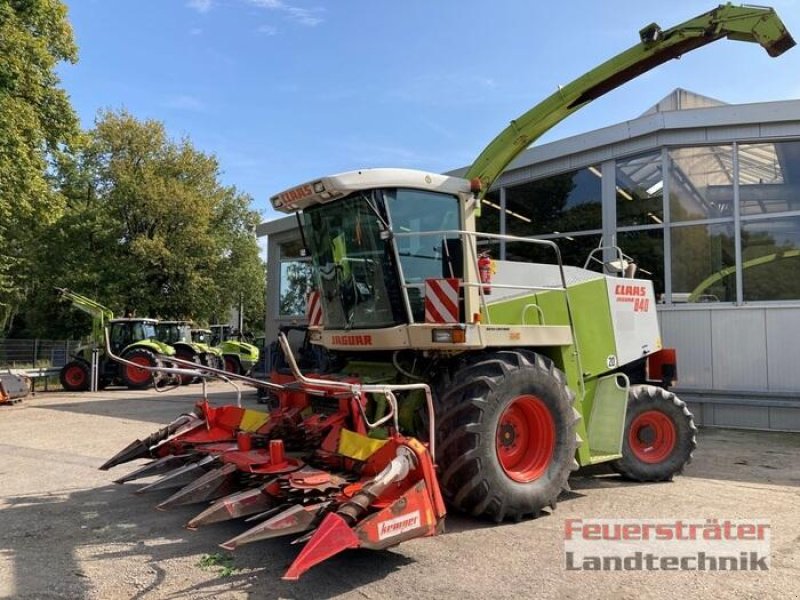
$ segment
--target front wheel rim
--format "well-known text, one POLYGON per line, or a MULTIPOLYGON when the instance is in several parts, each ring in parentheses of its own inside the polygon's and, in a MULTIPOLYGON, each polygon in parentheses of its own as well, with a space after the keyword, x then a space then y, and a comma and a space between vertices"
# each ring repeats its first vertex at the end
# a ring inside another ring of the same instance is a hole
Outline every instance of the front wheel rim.
POLYGON ((77 366, 73 366, 68 369, 65 374, 65 379, 68 384, 73 387, 79 387, 84 384, 85 380, 85 376, 84 372, 82 368, 77 366))
MULTIPOLYGON (((148 370, 138 367, 134 367, 129 365, 125 367, 128 380, 135 385, 141 385, 148 381, 150 374, 148 370)), ((137 356, 126 359, 130 362, 147 367, 151 366, 150 360, 144 356, 137 356)))
POLYGON ((650 464, 660 463, 670 455, 675 447, 677 439, 675 424, 665 413, 657 410, 651 410, 642 413, 634 418, 631 425, 628 437, 629 446, 633 454, 638 460, 650 464))
POLYGON ((536 480, 544 474, 551 462, 556 445, 555 425, 551 412, 540 398, 532 395, 521 395, 513 400, 503 412, 498 422, 496 437, 496 451, 501 468, 510 479, 520 483, 528 483, 536 480))

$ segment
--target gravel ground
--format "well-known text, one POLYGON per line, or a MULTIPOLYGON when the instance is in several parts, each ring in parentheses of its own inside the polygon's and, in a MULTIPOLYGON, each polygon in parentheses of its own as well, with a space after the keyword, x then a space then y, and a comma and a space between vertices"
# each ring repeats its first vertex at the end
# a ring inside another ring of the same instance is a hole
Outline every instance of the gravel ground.
MULTIPOLYGON (((126 465, 105 473, 96 468, 132 439, 148 434, 190 407, 199 396, 199 385, 162 394, 113 390, 92 394, 40 393, 15 405, 0 408, 0 598, 139 599, 178 598, 475 598, 504 597, 571 598, 800 598, 800 435, 716 430, 701 431, 696 459, 683 476, 664 484, 629 484, 610 474, 579 475, 572 480, 573 492, 562 498, 554 514, 519 524, 492 525, 451 514, 447 520, 447 533, 436 538, 415 540, 385 552, 350 551, 308 572, 298 584, 278 579, 298 550, 283 539, 248 545, 233 554, 231 574, 223 573, 221 565, 200 567, 202 557, 222 551, 216 545, 243 530, 240 523, 219 524, 192 532, 181 527, 200 508, 183 507, 164 513, 152 507, 169 492, 133 496, 134 484, 119 486, 110 481, 134 467, 126 465), (591 573, 564 570, 563 535, 565 519, 578 517, 671 518, 769 518, 772 530, 770 571, 729 573, 686 572, 591 573)), ((213 401, 232 400, 229 389, 217 383, 209 388, 213 401)), ((255 406, 255 392, 246 389, 242 401, 255 406)))

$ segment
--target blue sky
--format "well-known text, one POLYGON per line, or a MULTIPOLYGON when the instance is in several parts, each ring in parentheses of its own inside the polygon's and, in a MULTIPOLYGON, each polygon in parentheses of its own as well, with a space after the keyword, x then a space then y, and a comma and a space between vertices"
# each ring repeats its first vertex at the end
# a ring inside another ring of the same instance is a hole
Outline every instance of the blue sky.
MULTIPOLYGON (((188 136, 199 149, 218 155, 225 181, 252 195, 265 220, 274 217, 267 200, 274 193, 319 176, 364 167, 397 166, 440 172, 467 165, 506 124, 557 88, 638 41, 638 29, 654 20, 666 28, 714 7, 714 0, 670 2, 646 0, 579 0, 552 2, 521 0, 403 0, 66 0, 79 49, 79 63, 61 67, 62 81, 86 127, 91 127, 98 109, 124 107, 138 117, 162 120, 172 137, 188 136)), ((546 142, 634 118, 678 86, 732 103, 800 98, 800 47, 775 60, 755 45, 721 41, 667 64, 610 93, 561 123, 538 142, 546 142)), ((794 37, 800 40, 800 0, 772 0, 794 37)))

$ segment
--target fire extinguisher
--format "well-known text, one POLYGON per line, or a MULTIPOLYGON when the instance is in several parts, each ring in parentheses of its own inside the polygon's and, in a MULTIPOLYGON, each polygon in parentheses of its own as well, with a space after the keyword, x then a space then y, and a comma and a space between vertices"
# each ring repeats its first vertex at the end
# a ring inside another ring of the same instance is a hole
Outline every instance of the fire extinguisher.
POLYGON ((491 294, 491 286, 486 284, 491 284, 492 276, 494 271, 493 266, 493 262, 488 252, 484 252, 479 255, 477 263, 478 265, 478 271, 480 280, 483 285, 483 294, 491 294))

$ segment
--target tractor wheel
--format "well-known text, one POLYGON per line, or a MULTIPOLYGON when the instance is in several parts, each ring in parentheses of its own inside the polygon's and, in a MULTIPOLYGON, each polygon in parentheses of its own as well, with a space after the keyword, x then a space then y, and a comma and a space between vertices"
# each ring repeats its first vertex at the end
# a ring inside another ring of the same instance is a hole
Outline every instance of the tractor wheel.
POLYGON ((554 508, 559 494, 566 488, 570 472, 578 467, 575 458, 577 442, 575 425, 579 418, 572 406, 573 395, 567 387, 563 375, 549 359, 531 352, 521 351, 500 351, 485 355, 456 371, 437 395, 437 459, 441 474, 440 481, 444 497, 453 508, 477 516, 484 516, 499 522, 505 519, 518 520, 528 516, 536 517, 545 506, 554 508))
POLYGON ((224 355, 224 370, 231 373, 237 374, 241 374, 241 365, 239 360, 237 356, 224 355))
POLYGON ((673 393, 659 387, 650 385, 635 385, 630 389, 623 442, 622 457, 611 464, 613 469, 628 479, 639 481, 665 481, 680 473, 691 460, 693 452, 696 448, 696 427, 686 404, 673 393))
MULTIPOLYGON (((199 357, 194 354, 184 350, 177 350, 175 354, 176 358, 196 363, 199 363, 199 357)), ((187 385, 191 383, 195 380, 195 377, 187 375, 180 375, 179 377, 181 385, 187 385)), ((175 365, 181 368, 188 368, 179 365, 175 365)))
POLYGON ((60 372, 59 377, 62 387, 67 391, 73 392, 80 391, 86 391, 90 389, 90 368, 84 361, 74 360, 65 365, 60 372))
MULTIPOLYGON (((121 373, 123 381, 129 389, 145 389, 153 384, 153 375, 150 371, 129 365, 123 364, 121 367, 121 373)), ((158 365, 158 358, 150 351, 143 348, 136 348, 123 355, 123 358, 131 362, 144 366, 153 367, 158 365)))

